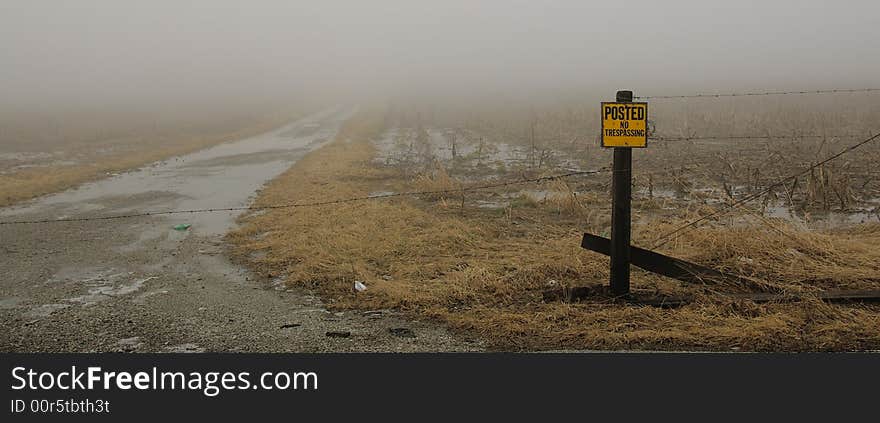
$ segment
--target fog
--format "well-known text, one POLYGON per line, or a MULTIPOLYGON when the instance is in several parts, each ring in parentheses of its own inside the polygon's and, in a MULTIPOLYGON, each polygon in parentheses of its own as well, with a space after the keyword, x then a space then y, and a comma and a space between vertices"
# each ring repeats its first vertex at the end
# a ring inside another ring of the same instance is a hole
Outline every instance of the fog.
POLYGON ((880 73, 880 3, 875 0, 830 2, 813 0, 662 1, 510 0, 371 0, 149 1, 89 0, 72 1, 0 0, 0 105, 6 110, 180 106, 191 107, 253 107, 318 98, 341 102, 402 96, 502 96, 525 99, 613 92, 619 88, 631 88, 639 94, 689 93, 738 89, 794 89, 855 88, 878 85, 880 73))

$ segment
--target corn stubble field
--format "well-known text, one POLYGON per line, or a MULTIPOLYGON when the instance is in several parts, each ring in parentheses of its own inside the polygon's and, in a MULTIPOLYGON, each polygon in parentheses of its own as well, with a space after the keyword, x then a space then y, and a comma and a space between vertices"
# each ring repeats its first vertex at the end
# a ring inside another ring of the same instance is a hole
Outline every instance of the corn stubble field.
MULTIPOLYGON (((610 229, 610 173, 605 173, 477 191, 459 190, 483 184, 610 167, 611 152, 598 147, 598 110, 594 106, 517 109, 510 107, 423 107, 406 104, 365 111, 348 122, 335 141, 309 155, 262 191, 256 206, 416 191, 450 190, 446 194, 421 195, 253 213, 242 218, 242 228, 230 235, 239 256, 265 275, 283 278, 287 284, 316 291, 334 308, 364 310, 392 308, 441 322, 455 330, 479 337, 498 350, 614 349, 755 351, 880 350, 880 306, 873 304, 827 304, 811 296, 835 289, 880 289, 880 146, 871 143, 733 211, 709 219, 658 248, 664 254, 751 278, 755 286, 684 283, 633 268, 632 285, 634 293, 689 296, 695 301, 674 310, 634 305, 601 296, 577 302, 543 301, 542 293, 549 288, 608 285, 609 258, 580 248, 583 232, 607 236, 610 229), (756 303, 723 295, 749 292, 801 294, 803 301, 756 303), (363 281, 368 290, 354 292, 353 281, 363 281)), ((712 213, 869 136, 880 119, 880 102, 875 95, 736 100, 718 104, 708 100, 651 103, 650 117, 657 129, 648 148, 634 153, 633 245, 651 249, 662 236, 695 218, 712 213), (767 139, 732 139, 741 135, 762 135, 767 139)))

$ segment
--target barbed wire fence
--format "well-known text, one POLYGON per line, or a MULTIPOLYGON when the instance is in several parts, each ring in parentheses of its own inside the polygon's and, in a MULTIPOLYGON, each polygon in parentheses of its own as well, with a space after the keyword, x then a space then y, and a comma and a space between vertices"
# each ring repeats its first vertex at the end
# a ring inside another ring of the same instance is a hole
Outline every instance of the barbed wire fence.
POLYGON ((650 136, 648 139, 652 141, 702 141, 713 140, 717 141, 736 140, 787 140, 802 139, 851 138, 860 137, 864 135, 850 134, 797 134, 793 135, 741 135, 719 136, 668 136, 658 135, 650 136))
POLYGON ((658 248, 664 245, 678 237, 686 230, 697 227, 700 223, 705 221, 713 217, 722 215, 731 211, 736 208, 754 200, 761 198, 780 186, 784 185, 810 173, 811 171, 824 165, 864 146, 880 138, 880 132, 846 148, 792 175, 779 179, 760 191, 733 202, 725 205, 720 209, 714 212, 692 220, 672 230, 657 237, 652 244, 652 249, 658 248))
MULTIPOLYGON (((610 172, 609 167, 595 170, 575 171, 553 175, 482 184, 451 189, 401 192, 310 202, 218 208, 209 208, 181 210, 150 211, 125 214, 68 218, 0 221, 0 226, 82 222, 127 219, 142 217, 227 212, 239 212, 326 206, 394 198, 457 194, 476 191, 489 190, 512 186, 539 183, 576 177, 610 172)), ((658 248, 679 237, 686 231, 695 227, 711 218, 725 214, 747 203, 763 197, 775 189, 809 173, 809 172, 880 138, 879 133, 852 145, 797 173, 777 180, 760 191, 729 203, 714 212, 692 220, 656 238, 653 242, 653 248, 658 248)), ((863 93, 880 92, 880 88, 862 88, 858 89, 842 89, 752 92, 737 93, 676 95, 636 96, 640 100, 772 96, 820 94, 863 93)), ((649 138, 654 141, 747 140, 762 140, 812 138, 854 138, 860 136, 852 134, 793 134, 791 135, 765 135, 695 136, 679 137, 656 135, 649 138)))
POLYGON ((789 91, 770 91, 756 92, 734 93, 704 93, 681 95, 665 95, 643 96, 635 96, 632 98, 643 100, 670 99, 707 98, 742 97, 769 96, 796 95, 823 94, 863 93, 879 92, 880 88, 857 88, 855 89, 835 89, 813 90, 789 91))
MULTIPOLYGON (((770 184, 760 191, 724 205, 719 209, 711 213, 691 220, 657 237, 651 244, 652 249, 662 247, 682 235, 685 231, 696 228, 702 223, 712 218, 726 214, 752 201, 762 198, 771 193, 775 189, 806 175, 830 162, 877 140, 880 134, 872 134, 865 139, 849 146, 834 154, 794 174, 781 178, 770 184)), ((859 88, 855 89, 839 89, 784 91, 775 91, 711 94, 669 95, 644 96, 634 97, 642 100, 659 99, 682 99, 771 96, 822 94, 868 93, 880 92, 880 88, 859 88)), ((683 137, 655 136, 650 139, 657 141, 689 141, 712 140, 764 140, 787 139, 803 139, 854 138, 859 136, 852 134, 794 134, 790 135, 743 135, 721 136, 691 136, 683 137)), ((770 223, 762 220, 766 225, 770 223)))
POLYGON ((413 191, 373 195, 323 201, 269 205, 261 205, 221 208, 210 208, 183 210, 151 211, 137 213, 113 215, 72 218, 25 220, 9 221, 0 221, 0 225, 23 225, 80 222, 127 219, 142 217, 164 216, 169 215, 255 211, 326 206, 366 201, 405 197, 411 197, 437 195, 447 195, 478 191, 489 190, 505 187, 530 184, 535 184, 579 176, 592 175, 609 172, 607 168, 597 170, 577 171, 533 178, 528 178, 450 189, 419 191, 413 191))

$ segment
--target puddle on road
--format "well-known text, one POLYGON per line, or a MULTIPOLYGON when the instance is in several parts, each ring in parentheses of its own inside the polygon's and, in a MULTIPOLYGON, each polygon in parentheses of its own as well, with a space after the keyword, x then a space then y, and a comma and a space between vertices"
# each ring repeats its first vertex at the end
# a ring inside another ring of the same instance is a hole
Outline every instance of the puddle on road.
POLYGON ((308 123, 299 127, 293 128, 280 133, 279 136, 289 137, 293 138, 313 135, 321 129, 321 123, 308 123))
POLYGON ((232 156, 226 156, 212 159, 208 159, 192 162, 188 166, 188 168, 196 168, 200 167, 215 168, 219 168, 218 171, 229 166, 235 166, 251 164, 261 164, 269 162, 283 160, 287 161, 298 159, 310 149, 303 147, 298 147, 289 149, 274 149, 250 153, 246 153, 232 156))
MULTIPOLYGON (((1 216, 15 216, 27 213, 46 212, 71 216, 124 214, 128 212, 235 208, 249 205, 255 192, 268 181, 285 171, 302 155, 318 146, 314 141, 331 139, 338 127, 357 110, 347 109, 322 112, 268 133, 211 148, 155 164, 149 167, 85 185, 80 188, 42 198, 29 205, 0 210, 1 216), (291 132, 317 124, 321 128, 306 136, 291 136, 291 132)), ((168 218, 171 224, 188 223, 193 225, 193 231, 201 235, 222 235, 234 226, 234 220, 242 212, 233 211, 181 216, 176 214, 168 218)))
POLYGON ((53 284, 74 282, 88 285, 103 284, 114 281, 129 274, 128 272, 120 272, 114 268, 69 266, 61 269, 55 273, 52 277, 47 280, 47 284, 53 284))
POLYGON ((145 283, 158 278, 154 276, 134 280, 128 283, 123 283, 115 286, 107 285, 90 288, 87 294, 66 299, 68 301, 78 303, 87 306, 112 298, 123 296, 139 291, 145 283))
POLYGON ((167 236, 168 229, 164 227, 148 226, 141 225, 137 227, 138 233, 135 240, 127 244, 114 248, 115 251, 122 253, 131 253, 141 250, 146 247, 147 244, 153 242, 159 242, 163 237, 167 236))
POLYGON ((114 214, 137 214, 147 210, 161 210, 166 203, 177 201, 184 201, 187 197, 178 193, 166 191, 150 191, 147 192, 129 195, 119 195, 107 196, 100 198, 89 204, 95 207, 95 210, 100 210, 110 215, 109 209, 114 214))
MULTIPOLYGON (((66 307, 75 304, 85 306, 89 306, 108 299, 125 296, 140 291, 146 283, 159 278, 155 276, 136 276, 134 272, 122 272, 114 268, 104 268, 88 267, 82 268, 74 266, 61 269, 46 282, 50 285, 71 284, 79 291, 85 290, 84 294, 62 299, 69 304, 61 304, 66 307)), ((54 310, 50 307, 40 312, 47 311, 51 314, 54 310)))

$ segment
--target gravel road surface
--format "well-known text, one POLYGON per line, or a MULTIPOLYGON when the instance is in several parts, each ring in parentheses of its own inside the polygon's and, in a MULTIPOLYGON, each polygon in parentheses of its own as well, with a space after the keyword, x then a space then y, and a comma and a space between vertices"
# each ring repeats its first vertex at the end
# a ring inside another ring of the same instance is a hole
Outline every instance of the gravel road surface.
MULTIPOLYGON (((206 352, 468 351, 481 349, 477 341, 455 337, 433 324, 408 320, 389 311, 331 313, 324 308, 319 298, 302 291, 291 291, 253 274, 228 260, 223 237, 234 226, 238 211, 63 223, 0 226, 0 351, 11 352, 206 352), (171 229, 180 223, 193 225, 185 231, 171 229)), ((269 133, 182 156, 0 211, 0 221, 89 217, 153 211, 247 206, 264 184, 287 169, 301 157, 331 139, 354 110, 340 109, 319 113, 269 133)))

